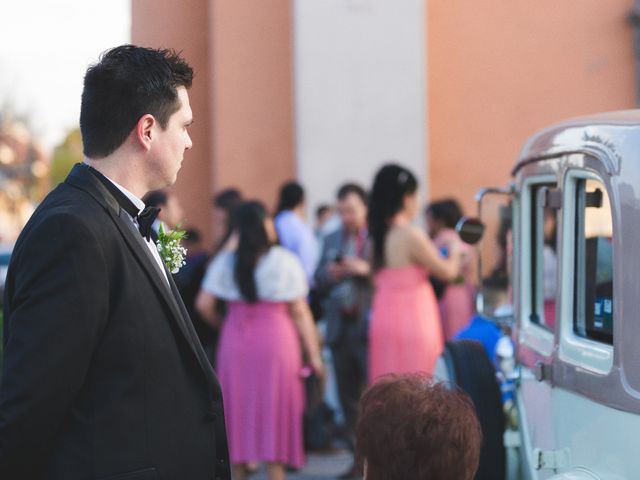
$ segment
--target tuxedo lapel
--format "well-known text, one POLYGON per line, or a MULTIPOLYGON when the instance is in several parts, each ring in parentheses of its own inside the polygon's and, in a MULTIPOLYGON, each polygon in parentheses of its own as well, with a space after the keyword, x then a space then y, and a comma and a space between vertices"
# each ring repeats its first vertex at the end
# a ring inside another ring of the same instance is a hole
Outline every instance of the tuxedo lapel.
POLYGON ((198 340, 191 333, 189 316, 183 306, 171 275, 167 273, 168 284, 162 271, 139 232, 127 214, 103 185, 84 166, 76 165, 69 175, 66 182, 87 192, 102 205, 116 226, 131 251, 171 313, 170 317, 177 325, 180 331, 203 370, 206 378, 210 383, 215 377, 209 363, 203 364, 200 353, 201 347, 194 342, 198 340))
POLYGON ((161 292, 161 296, 169 307, 177 324, 202 368, 209 381, 213 380, 211 368, 208 362, 203 362, 198 339, 192 327, 190 319, 185 309, 179 293, 169 272, 165 271, 169 284, 165 280, 165 276, 139 232, 130 220, 125 212, 121 210, 118 219, 114 219, 125 240, 144 268, 157 289, 161 292))
POLYGON ((148 275, 150 279, 166 302, 170 307, 175 316, 180 316, 178 307, 172 294, 169 284, 164 280, 164 275, 141 235, 129 218, 127 213, 120 209, 117 218, 112 214, 115 212, 109 212, 114 222, 132 251, 148 275))
POLYGON ((208 379, 215 388, 219 385, 212 367, 202 347, 199 339, 191 321, 188 312, 171 274, 167 270, 167 273, 172 293, 185 321, 185 325, 194 346, 194 350, 203 369, 208 379))

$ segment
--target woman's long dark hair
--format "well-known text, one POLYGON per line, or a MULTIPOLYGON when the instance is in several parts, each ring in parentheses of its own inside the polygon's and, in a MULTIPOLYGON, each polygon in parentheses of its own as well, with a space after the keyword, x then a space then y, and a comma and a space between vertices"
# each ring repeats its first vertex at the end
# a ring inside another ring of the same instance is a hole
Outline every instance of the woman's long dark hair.
POLYGON ((234 270, 234 278, 244 299, 250 303, 255 303, 258 299, 257 287, 254 276, 256 266, 260 257, 268 251, 271 245, 264 224, 267 214, 264 205, 256 201, 249 201, 244 203, 236 210, 235 219, 235 226, 239 235, 239 239, 234 270))
POLYGON ((380 169, 375 177, 370 196, 368 215, 368 223, 369 233, 373 242, 373 268, 382 268, 384 261, 384 250, 385 236, 389 229, 389 222, 393 216, 402 210, 404 203, 404 199, 407 194, 413 194, 417 189, 417 180, 410 170, 395 164, 387 164, 380 169))
POLYGON ((226 220, 225 231, 217 245, 214 246, 213 252, 213 256, 217 255, 227 243, 234 231, 235 213, 236 209, 240 206, 243 200, 240 191, 232 187, 224 190, 217 194, 213 199, 213 207, 226 211, 226 220))

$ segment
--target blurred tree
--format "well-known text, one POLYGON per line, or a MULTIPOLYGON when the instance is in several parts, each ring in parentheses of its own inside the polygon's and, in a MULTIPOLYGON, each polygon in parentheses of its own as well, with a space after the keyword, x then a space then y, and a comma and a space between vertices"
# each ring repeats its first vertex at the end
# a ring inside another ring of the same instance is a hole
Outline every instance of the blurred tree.
POLYGON ((83 150, 81 136, 79 127, 69 132, 62 144, 56 147, 52 157, 50 173, 51 186, 54 187, 63 181, 75 163, 83 162, 83 150))
POLYGON ((49 176, 49 154, 40 144, 37 137, 30 129, 29 115, 15 115, 10 106, 5 102, 4 106, 0 106, 0 242, 10 243, 14 241, 33 211, 34 207, 44 196, 48 192, 49 176))

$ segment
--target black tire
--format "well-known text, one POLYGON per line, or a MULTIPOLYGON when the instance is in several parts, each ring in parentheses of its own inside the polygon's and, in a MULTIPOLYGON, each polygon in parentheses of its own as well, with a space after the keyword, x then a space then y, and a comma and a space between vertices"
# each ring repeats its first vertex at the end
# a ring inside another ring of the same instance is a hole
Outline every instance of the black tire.
POLYGON ((451 383, 456 385, 469 395, 473 401, 482 430, 483 437, 478 471, 475 476, 475 480, 505 480, 506 456, 503 440, 505 424, 500 388, 496 378, 496 373, 493 365, 480 342, 469 340, 447 341, 443 355, 451 383))

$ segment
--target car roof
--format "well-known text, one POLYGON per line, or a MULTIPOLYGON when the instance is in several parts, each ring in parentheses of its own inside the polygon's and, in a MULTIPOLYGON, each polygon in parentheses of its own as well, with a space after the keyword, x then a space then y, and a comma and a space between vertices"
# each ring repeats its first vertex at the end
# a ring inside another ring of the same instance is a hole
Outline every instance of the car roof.
POLYGON ((552 125, 537 132, 530 137, 523 147, 512 173, 515 174, 524 165, 540 160, 567 153, 595 153, 594 149, 608 157, 611 164, 612 173, 619 173, 622 152, 632 146, 634 151, 640 151, 640 109, 634 109, 602 113, 574 118, 552 125))

